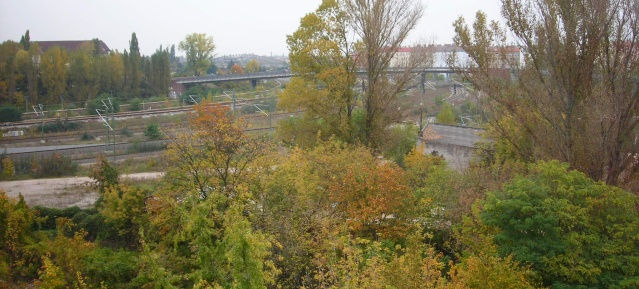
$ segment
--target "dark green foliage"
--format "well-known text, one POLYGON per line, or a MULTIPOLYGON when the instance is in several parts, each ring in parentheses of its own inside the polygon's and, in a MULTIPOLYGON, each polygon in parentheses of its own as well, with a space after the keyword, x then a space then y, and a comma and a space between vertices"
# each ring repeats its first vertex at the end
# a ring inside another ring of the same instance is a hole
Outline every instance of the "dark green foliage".
POLYGON ((70 219, 73 219, 75 215, 79 213, 82 210, 76 206, 64 209, 60 209, 43 207, 37 206, 37 207, 32 208, 38 212, 38 216, 42 218, 37 227, 41 230, 56 230, 56 219, 62 217, 70 219))
POLYGON ((110 186, 117 185, 119 181, 119 174, 116 168, 110 164, 108 160, 104 155, 100 155, 97 159, 92 171, 90 177, 95 180, 98 186, 100 193, 103 193, 106 188, 110 186))
POLYGON ((118 232, 113 227, 106 223, 103 216, 95 208, 87 209, 81 209, 75 206, 68 208, 62 209, 42 207, 35 207, 33 208, 41 219, 41 222, 33 225, 33 229, 48 231, 56 231, 56 220, 61 217, 70 219, 75 225, 76 223, 75 231, 83 230, 87 232, 86 239, 90 241, 100 241, 105 244, 118 244, 119 238, 118 232))
POLYGON ((46 177, 58 177, 62 176, 73 175, 77 170, 77 165, 68 157, 58 153, 54 153, 49 156, 42 158, 33 163, 32 170, 32 175, 37 178, 46 177))
POLYGON ((141 99, 137 98, 135 98, 131 100, 129 108, 129 111, 140 111, 142 108, 142 103, 141 99))
POLYGON ((22 116, 22 112, 17 108, 13 106, 3 106, 1 107, 0 108, 0 122, 11 122, 20 121, 22 116))
POLYGON ((437 115, 437 123, 441 124, 454 125, 457 123, 456 119, 457 117, 455 112, 453 108, 450 104, 446 103, 444 103, 440 111, 437 115))
POLYGON ((419 130, 415 125, 409 124, 405 124, 401 125, 398 125, 388 128, 388 133, 386 136, 386 140, 383 145, 383 152, 385 157, 394 161, 401 166, 403 166, 404 157, 415 147, 418 131, 419 130))
POLYGON ((91 251, 84 259, 84 271, 92 288, 99 288, 102 281, 109 285, 108 288, 134 288, 129 283, 137 276, 138 270, 138 253, 121 249, 115 250, 108 248, 98 248, 91 251))
POLYGON ((82 136, 81 135, 81 140, 85 141, 92 140, 95 138, 95 137, 87 132, 84 132, 82 136))
POLYGON ((127 149, 127 153, 131 154, 136 153, 152 152, 166 149, 166 144, 155 142, 142 142, 134 141, 132 145, 127 149))
POLYGON ((8 198, 6 194, 0 190, 0 288, 12 288, 11 286, 7 286, 7 282, 17 282, 30 280, 35 277, 40 266, 40 260, 37 243, 38 237, 36 233, 32 230, 34 225, 37 221, 37 217, 33 211, 29 209, 21 194, 17 200, 8 198))
POLYGON ((50 133, 61 132, 74 131, 79 129, 83 127, 81 123, 57 120, 49 123, 45 123, 44 126, 40 125, 35 129, 38 131, 42 131, 45 133, 50 133))
POLYGON ((125 127, 120 130, 120 135, 127 136, 125 137, 129 137, 133 136, 133 132, 132 132, 127 128, 125 127))
POLYGON ((21 36, 20 43, 22 46, 24 50, 29 50, 30 46, 30 39, 29 30, 27 30, 24 35, 21 36))
POLYGON ((531 265, 542 277, 546 285, 556 288, 637 288, 639 284, 639 217, 636 210, 638 204, 637 197, 626 191, 594 181, 581 172, 568 170, 568 165, 554 161, 550 162, 540 162, 532 166, 529 176, 518 177, 505 185, 503 189, 490 195, 485 203, 482 218, 485 223, 500 229, 494 238, 500 252, 504 256, 512 254, 518 261, 531 265))
POLYGON ((163 49, 161 46, 150 58, 148 72, 146 73, 147 81, 150 87, 149 92, 153 95, 168 95, 169 87, 171 82, 170 73, 170 68, 169 53, 168 49, 163 49))
POLYGON ((148 124, 144 132, 144 135, 149 139, 153 140, 160 139, 162 136, 162 134, 157 123, 152 123, 148 124))

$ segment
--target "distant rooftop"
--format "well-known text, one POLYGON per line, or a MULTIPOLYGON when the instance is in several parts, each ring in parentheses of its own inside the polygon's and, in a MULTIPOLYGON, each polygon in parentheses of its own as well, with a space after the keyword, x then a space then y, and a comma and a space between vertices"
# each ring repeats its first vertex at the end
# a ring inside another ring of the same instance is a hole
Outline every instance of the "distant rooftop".
MULTIPOLYGON (((65 49, 70 52, 79 51, 83 46, 92 44, 93 40, 67 40, 65 41, 33 41, 31 42, 36 43, 41 51, 44 52, 53 47, 57 46, 65 49)), ((99 50, 101 54, 107 54, 111 51, 107 45, 101 40, 98 40, 99 46, 99 50)))

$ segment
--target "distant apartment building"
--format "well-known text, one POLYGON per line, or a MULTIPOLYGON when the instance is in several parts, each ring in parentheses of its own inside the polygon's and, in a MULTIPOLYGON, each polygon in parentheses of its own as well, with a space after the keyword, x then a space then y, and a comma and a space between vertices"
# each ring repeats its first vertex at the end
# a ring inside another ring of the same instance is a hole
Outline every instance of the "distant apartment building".
MULTIPOLYGON (((432 53, 432 61, 430 67, 434 67, 438 68, 443 67, 450 67, 449 62, 454 53, 454 62, 456 67, 468 67, 470 59, 467 53, 461 48, 451 44, 445 44, 441 45, 434 45, 419 49, 425 49, 426 53, 432 53)), ((522 63, 522 56, 520 48, 513 46, 506 46, 504 47, 495 47, 491 48, 491 51, 500 55, 494 59, 496 59, 496 63, 494 64, 494 68, 499 69, 505 69, 518 66, 522 63), (505 58, 500 56, 503 54, 505 58)), ((411 54, 415 52, 415 48, 407 47, 403 47, 398 49, 391 62, 391 67, 402 67, 409 63, 411 54)))

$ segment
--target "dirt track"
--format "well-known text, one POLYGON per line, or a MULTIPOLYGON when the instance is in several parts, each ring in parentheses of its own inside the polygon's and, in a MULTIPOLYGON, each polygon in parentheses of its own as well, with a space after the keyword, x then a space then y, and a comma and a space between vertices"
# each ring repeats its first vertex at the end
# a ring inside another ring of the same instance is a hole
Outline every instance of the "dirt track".
MULTIPOLYGON (((82 208, 87 208, 93 206, 98 197, 93 180, 87 177, 72 177, 68 178, 40 179, 0 182, 0 190, 6 191, 8 196, 16 199, 21 192, 29 206, 41 206, 55 208, 65 208, 75 206, 82 208)), ((160 177, 164 174, 160 172, 150 172, 148 173, 139 173, 121 176, 121 178, 132 180, 155 179, 160 177)))

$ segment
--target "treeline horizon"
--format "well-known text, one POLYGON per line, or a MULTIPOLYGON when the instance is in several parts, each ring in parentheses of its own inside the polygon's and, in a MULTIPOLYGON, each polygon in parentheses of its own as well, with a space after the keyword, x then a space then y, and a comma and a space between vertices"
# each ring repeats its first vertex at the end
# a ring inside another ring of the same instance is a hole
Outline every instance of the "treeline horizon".
POLYGON ((31 106, 41 104, 62 107, 82 107, 85 102, 101 95, 106 95, 122 99, 145 98, 156 96, 167 96, 169 92, 171 73, 171 63, 175 61, 175 47, 160 47, 150 56, 141 55, 136 34, 132 33, 129 50, 101 53, 100 48, 100 40, 96 38, 86 43, 76 51, 69 51, 57 45, 42 52, 36 42, 31 42, 28 29, 19 42, 8 40, 0 44, 0 105, 16 107, 20 109, 31 110, 31 106))

